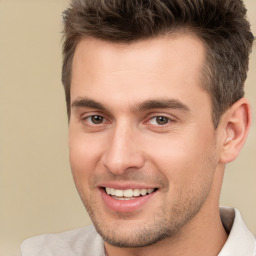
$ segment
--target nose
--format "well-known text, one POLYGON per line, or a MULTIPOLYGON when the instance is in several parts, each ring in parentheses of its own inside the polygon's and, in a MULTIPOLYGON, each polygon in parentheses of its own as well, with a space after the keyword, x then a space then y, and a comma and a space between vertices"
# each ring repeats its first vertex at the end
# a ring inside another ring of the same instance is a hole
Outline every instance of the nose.
POLYGON ((136 131, 126 125, 118 125, 112 132, 111 136, 109 136, 108 145, 105 147, 107 148, 103 156, 103 163, 106 168, 112 173, 117 175, 121 175, 130 170, 135 170, 141 168, 144 164, 144 158, 143 153, 141 149, 141 145, 139 145, 138 135, 138 131, 136 131))

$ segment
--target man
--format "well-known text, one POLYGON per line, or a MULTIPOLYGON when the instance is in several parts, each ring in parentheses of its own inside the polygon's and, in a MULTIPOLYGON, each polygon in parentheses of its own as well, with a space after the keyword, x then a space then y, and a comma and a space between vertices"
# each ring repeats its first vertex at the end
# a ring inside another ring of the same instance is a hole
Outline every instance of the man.
POLYGON ((219 199, 225 165, 237 157, 246 139, 251 122, 249 102, 243 97, 243 87, 248 67, 248 59, 253 40, 249 25, 245 17, 246 11, 241 0, 128 0, 74 0, 64 16, 65 29, 63 53, 64 57, 62 78, 65 89, 69 122, 69 144, 71 168, 77 189, 94 225, 89 227, 54 235, 43 235, 25 241, 22 246, 23 255, 77 255, 100 256, 161 255, 256 256, 255 239, 243 222, 237 209, 219 208, 219 199))

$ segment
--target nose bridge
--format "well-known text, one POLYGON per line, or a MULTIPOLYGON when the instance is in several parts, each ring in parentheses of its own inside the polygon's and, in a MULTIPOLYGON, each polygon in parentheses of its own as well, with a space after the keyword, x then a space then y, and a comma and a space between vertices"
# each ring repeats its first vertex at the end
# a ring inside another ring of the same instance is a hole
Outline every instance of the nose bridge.
POLYGON ((125 120, 117 124, 113 130, 109 140, 108 141, 109 145, 107 145, 107 149, 105 153, 104 164, 110 172, 117 174, 121 174, 127 170, 132 168, 137 169, 135 168, 140 168, 143 164, 143 157, 137 142, 138 133, 135 128, 131 125, 125 120))

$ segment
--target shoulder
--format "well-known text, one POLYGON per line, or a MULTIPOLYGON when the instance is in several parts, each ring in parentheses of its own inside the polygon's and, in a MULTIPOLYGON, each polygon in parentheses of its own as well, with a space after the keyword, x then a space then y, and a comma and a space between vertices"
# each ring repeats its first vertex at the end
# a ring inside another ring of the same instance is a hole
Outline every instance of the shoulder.
POLYGON ((91 255, 100 256, 104 255, 103 251, 103 241, 93 226, 86 227, 61 233, 55 234, 46 234, 33 237, 26 240, 21 244, 21 250, 22 256, 52 256, 50 255, 59 256, 70 256, 91 255))

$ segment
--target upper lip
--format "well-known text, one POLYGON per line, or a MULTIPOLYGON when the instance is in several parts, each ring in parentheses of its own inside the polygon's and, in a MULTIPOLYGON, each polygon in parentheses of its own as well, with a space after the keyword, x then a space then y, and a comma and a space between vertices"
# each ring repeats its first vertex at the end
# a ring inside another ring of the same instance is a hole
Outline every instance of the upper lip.
POLYGON ((130 183, 125 183, 109 182, 105 182, 107 183, 102 183, 97 186, 98 187, 100 188, 105 187, 103 188, 107 187, 117 189, 123 190, 130 189, 152 189, 159 188, 156 186, 148 185, 144 184, 130 183))

